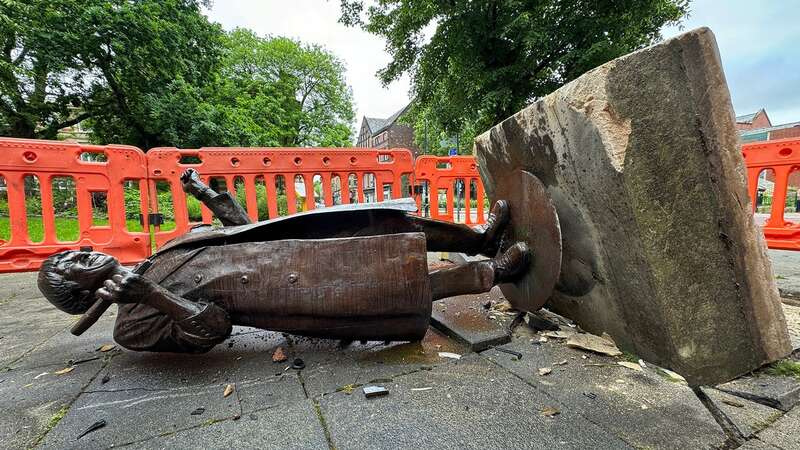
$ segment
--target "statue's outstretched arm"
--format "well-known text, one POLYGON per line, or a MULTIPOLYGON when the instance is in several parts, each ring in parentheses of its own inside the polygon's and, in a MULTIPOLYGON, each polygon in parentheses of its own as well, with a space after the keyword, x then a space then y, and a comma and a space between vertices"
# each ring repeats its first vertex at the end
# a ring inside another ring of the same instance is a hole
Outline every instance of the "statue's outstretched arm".
POLYGON ((231 226, 249 224, 251 221, 244 208, 231 196, 229 192, 218 193, 203 183, 198 172, 194 169, 187 169, 181 176, 182 185, 185 192, 192 195, 199 200, 215 214, 220 220, 224 226, 231 226))
POLYGON ((119 344, 131 350, 199 353, 207 351, 225 339, 231 332, 231 321, 226 311, 213 303, 200 301, 195 302, 175 295, 152 281, 131 272, 115 275, 104 283, 104 287, 97 291, 97 296, 108 301, 120 303, 119 313, 115 324, 114 337, 119 344))

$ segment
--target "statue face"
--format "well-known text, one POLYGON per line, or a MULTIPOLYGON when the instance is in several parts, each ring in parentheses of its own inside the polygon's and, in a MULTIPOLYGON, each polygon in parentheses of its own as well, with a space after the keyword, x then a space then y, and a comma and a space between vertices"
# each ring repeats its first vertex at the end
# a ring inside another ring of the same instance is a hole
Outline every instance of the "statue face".
POLYGON ((62 271, 64 278, 79 284, 81 289, 92 290, 99 288, 101 283, 112 275, 119 264, 115 258, 100 252, 80 251, 73 251, 66 255, 59 263, 59 268, 62 271))

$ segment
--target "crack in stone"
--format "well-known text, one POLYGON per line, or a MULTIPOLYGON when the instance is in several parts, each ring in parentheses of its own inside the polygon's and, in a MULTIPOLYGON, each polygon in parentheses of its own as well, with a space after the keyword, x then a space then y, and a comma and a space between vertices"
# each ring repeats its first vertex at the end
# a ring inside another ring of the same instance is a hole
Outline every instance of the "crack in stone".
POLYGON ((722 449, 733 449, 742 445, 747 439, 741 431, 734 423, 698 386, 692 389, 692 390, 701 403, 708 411, 726 435, 726 440, 723 444, 722 449))

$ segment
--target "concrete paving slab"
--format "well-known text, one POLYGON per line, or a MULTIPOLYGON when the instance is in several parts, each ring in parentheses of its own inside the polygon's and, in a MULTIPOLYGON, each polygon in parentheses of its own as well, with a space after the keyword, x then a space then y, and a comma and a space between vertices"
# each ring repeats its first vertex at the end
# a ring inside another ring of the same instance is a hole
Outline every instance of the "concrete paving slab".
POLYGON ((779 448, 785 450, 796 449, 800 449, 800 409, 795 409, 784 415, 769 427, 758 434, 758 439, 765 443, 779 448))
POLYGON ((3 301, 11 299, 29 300, 43 297, 38 289, 36 281, 39 272, 29 272, 2 274, 2 282, 0 285, 0 305, 3 301))
POLYGON ((114 357, 89 389, 100 389, 101 379, 107 375, 110 379, 102 389, 132 389, 155 387, 161 389, 180 388, 188 386, 263 380, 284 373, 285 365, 273 363, 271 357, 273 349, 279 346, 287 347, 287 342, 280 333, 240 327, 235 327, 233 336, 207 353, 203 354, 185 354, 134 352, 123 349, 114 357))
POLYGON ((729 382, 718 385, 716 389, 784 411, 790 411, 800 400, 800 381, 790 377, 757 374, 752 376, 745 376, 729 382))
POLYGON ((267 409, 243 415, 240 420, 229 420, 177 432, 164 437, 137 443, 134 447, 149 448, 190 449, 224 449, 243 448, 276 449, 298 448, 307 449, 328 449, 329 447, 313 406, 309 399, 286 405, 267 409))
POLYGON ((506 318, 506 314, 485 307, 486 303, 490 305, 504 300, 499 288, 494 288, 490 293, 460 296, 439 300, 434 302, 432 311, 431 324, 447 335, 469 346, 471 350, 477 352, 482 351, 492 346, 499 345, 509 342, 511 334, 507 327, 512 318, 506 318))
POLYGON ((290 359, 296 356, 303 359, 306 366, 300 373, 309 397, 314 398, 326 393, 331 393, 348 385, 357 386, 376 380, 387 380, 399 375, 421 369, 449 363, 454 360, 438 356, 440 352, 448 352, 461 355, 469 352, 468 348, 447 337, 431 327, 422 341, 411 343, 392 343, 388 345, 378 342, 354 343, 342 349, 337 341, 320 339, 312 339, 293 336, 290 359))
MULTIPOLYGON (((4 293, 0 293, 0 369, 10 365, 24 355, 56 334, 64 330, 76 319, 58 310, 42 298, 29 299, 20 297, 4 298, 9 295, 8 286, 3 286, 4 293)), ((2 286, 8 277, 4 276, 2 286)))
POLYGON ((540 344, 517 338, 510 344, 500 347, 521 353, 522 359, 491 349, 481 354, 535 386, 564 405, 565 411, 573 411, 589 422, 596 424, 633 446, 639 448, 705 448, 722 446, 728 437, 688 386, 671 382, 649 371, 637 371, 617 364, 623 360, 589 353, 567 347, 562 340, 552 339, 540 344), (543 376, 539 375, 540 368, 550 368, 552 372, 543 376))
POLYGON ((778 287, 782 297, 800 300, 800 252, 783 250, 769 250, 769 255, 778 287))
POLYGON ((760 404, 743 399, 712 388, 703 388, 701 389, 713 403, 731 422, 736 428, 741 436, 745 438, 751 438, 758 432, 767 427, 781 416, 783 412, 779 410, 760 404))
POLYGON ((793 349, 796 353, 799 348, 800 350, 800 306, 789 305, 785 302, 789 301, 793 301, 797 302, 800 301, 800 297, 796 300, 784 300, 782 307, 787 321, 787 325, 793 349))
POLYGON ((0 417, 0 448, 7 449, 29 448, 50 426, 52 421, 59 416, 59 411, 65 408, 78 396, 81 391, 100 370, 103 361, 95 360, 75 367, 71 372, 61 375, 53 373, 64 368, 62 364, 28 369, 22 368, 0 372, 0 411, 4 412, 0 417))
POLYGON ((343 392, 324 396, 320 401, 321 409, 331 435, 333 446, 338 449, 382 448, 393 449, 447 448, 481 449, 526 448, 535 449, 570 448, 617 449, 632 447, 579 415, 577 411, 567 408, 541 390, 531 386, 497 366, 473 354, 453 363, 395 378, 392 382, 383 384, 390 390, 389 396, 367 399, 358 390, 349 395, 343 392), (562 411, 553 417, 545 417, 540 413, 549 406, 562 411))
POLYGON ((180 388, 162 389, 157 387, 119 390, 97 390, 84 392, 72 406, 67 414, 45 438, 40 448, 47 449, 70 449, 103 448, 141 440, 220 420, 228 419, 241 414, 237 393, 223 397, 224 383, 180 388), (93 432, 78 440, 77 436, 98 420, 105 420, 107 425, 103 428, 93 432), (203 409, 202 414, 191 414, 199 408, 203 409))
POLYGON ((13 368, 33 368, 54 365, 70 365, 84 362, 88 360, 107 358, 119 351, 120 346, 109 352, 100 352, 99 347, 108 344, 114 344, 110 332, 116 317, 116 311, 108 310, 98 321, 95 325, 79 337, 72 335, 69 331, 71 324, 61 329, 54 335, 39 344, 9 366, 13 368))
POLYGON ((741 450, 782 450, 777 447, 763 442, 758 439, 751 439, 741 445, 738 449, 741 450))

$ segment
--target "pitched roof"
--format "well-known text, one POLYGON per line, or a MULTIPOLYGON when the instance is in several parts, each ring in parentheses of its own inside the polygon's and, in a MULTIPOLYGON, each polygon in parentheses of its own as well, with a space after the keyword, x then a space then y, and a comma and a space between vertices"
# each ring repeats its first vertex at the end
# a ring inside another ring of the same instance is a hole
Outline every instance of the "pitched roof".
POLYGON ((774 126, 756 129, 750 130, 743 130, 739 132, 740 136, 744 136, 761 133, 774 131, 782 129, 790 128, 800 126, 800 121, 796 122, 793 122, 774 126))
POLYGON ((745 124, 751 124, 757 115, 762 114, 762 113, 766 115, 766 111, 763 107, 756 112, 744 115, 738 116, 737 115, 735 119, 736 123, 745 124))
POLYGON ((741 123, 750 124, 758 113, 759 112, 754 112, 756 113, 745 114, 747 115, 736 116, 736 123, 741 123))
POLYGON ((389 117, 385 119, 364 117, 364 119, 367 123, 369 129, 372 134, 376 134, 381 132, 388 128, 393 124, 407 111, 411 104, 407 104, 407 105, 396 112, 389 117))
POLYGON ((374 118, 364 117, 364 119, 367 123, 369 129, 373 134, 386 125, 386 119, 374 118))

